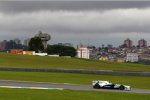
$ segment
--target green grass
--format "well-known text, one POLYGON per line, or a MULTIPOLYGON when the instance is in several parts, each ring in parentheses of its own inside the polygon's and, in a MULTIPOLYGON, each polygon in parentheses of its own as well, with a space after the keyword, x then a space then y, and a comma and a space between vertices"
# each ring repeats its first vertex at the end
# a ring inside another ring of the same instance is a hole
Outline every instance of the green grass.
POLYGON ((44 57, 34 56, 22 55, 12 54, 0 53, 0 66, 11 67, 21 67, 38 68, 65 68, 82 69, 99 70, 114 70, 131 71, 150 71, 150 66, 146 65, 136 64, 122 63, 108 62, 104 62, 93 60, 80 59, 74 58, 55 57, 44 57))
POLYGON ((150 95, 149 94, 145 94, 129 93, 121 93, 105 92, 88 91, 81 91, 65 90, 61 90, 63 91, 57 90, 37 90, 21 89, 8 89, 0 88, 0 99, 3 100, 148 100, 150 99, 150 95))
POLYGON ((0 71, 0 80, 11 80, 28 81, 32 81, 43 82, 60 83, 65 83, 80 84, 84 84, 91 85, 93 79, 94 80, 109 80, 110 82, 124 84, 129 85, 133 88, 139 88, 146 89, 150 89, 150 77, 142 76, 119 76, 103 75, 86 74, 64 73, 53 73, 37 72, 18 72, 4 71, 0 71))

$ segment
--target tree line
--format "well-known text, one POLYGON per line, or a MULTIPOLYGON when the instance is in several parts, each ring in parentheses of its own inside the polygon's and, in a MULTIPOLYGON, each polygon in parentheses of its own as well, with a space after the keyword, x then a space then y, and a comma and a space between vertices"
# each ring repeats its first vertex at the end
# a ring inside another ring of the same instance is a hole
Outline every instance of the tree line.
POLYGON ((44 49, 44 47, 42 43, 42 40, 38 37, 32 37, 34 38, 30 38, 32 39, 30 40, 28 49, 36 52, 45 52, 49 54, 50 55, 56 54, 60 56, 68 56, 75 57, 76 55, 76 49, 74 47, 61 45, 48 45, 46 49, 44 49))

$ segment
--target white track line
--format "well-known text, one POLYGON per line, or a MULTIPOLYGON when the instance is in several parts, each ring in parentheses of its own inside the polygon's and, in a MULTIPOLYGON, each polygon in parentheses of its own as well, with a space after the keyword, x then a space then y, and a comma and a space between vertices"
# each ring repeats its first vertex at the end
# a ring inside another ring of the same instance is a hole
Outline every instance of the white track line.
POLYGON ((0 88, 17 88, 15 89, 19 88, 30 89, 36 89, 49 90, 63 90, 63 88, 49 88, 37 87, 26 87, 14 86, 0 86, 0 88))

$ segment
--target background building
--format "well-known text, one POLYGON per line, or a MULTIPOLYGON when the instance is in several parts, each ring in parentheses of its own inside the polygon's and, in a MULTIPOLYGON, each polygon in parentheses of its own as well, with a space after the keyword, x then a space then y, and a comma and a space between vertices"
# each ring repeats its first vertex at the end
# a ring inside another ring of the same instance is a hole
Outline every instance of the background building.
POLYGON ((13 41, 17 44, 21 44, 21 40, 17 38, 16 37, 13 41))
POLYGON ((138 45, 140 48, 143 47, 147 47, 147 41, 143 39, 142 39, 138 41, 138 45))
POLYGON ((23 49, 11 49, 9 52, 13 54, 23 54, 23 49))
POLYGON ((132 39, 131 41, 128 37, 125 41, 124 39, 124 44, 127 48, 131 48, 132 46, 132 42, 133 44, 132 39))
POLYGON ((4 41, 0 42, 0 49, 1 51, 5 50, 6 45, 7 41, 5 39, 4 41))
POLYGON ((15 40, 8 40, 10 41, 5 40, 1 42, 0 43, 0 51, 6 51, 12 49, 23 49, 25 47, 21 44, 21 40, 17 39, 13 39, 15 40))
POLYGON ((77 57, 80 58, 84 58, 89 59, 90 57, 90 50, 84 45, 80 43, 81 44, 77 46, 77 57))
POLYGON ((42 33, 40 30, 39 33, 35 35, 35 37, 39 37, 42 41, 44 48, 45 50, 47 47, 47 40, 48 42, 51 38, 51 36, 50 35, 46 33, 42 33))
POLYGON ((138 54, 136 53, 127 53, 126 60, 128 62, 138 62, 139 58, 138 59, 138 54))
POLYGON ((106 56, 102 56, 98 59, 101 61, 109 61, 109 58, 106 56))
POLYGON ((25 46, 29 46, 30 38, 25 40, 24 39, 24 44, 25 46))

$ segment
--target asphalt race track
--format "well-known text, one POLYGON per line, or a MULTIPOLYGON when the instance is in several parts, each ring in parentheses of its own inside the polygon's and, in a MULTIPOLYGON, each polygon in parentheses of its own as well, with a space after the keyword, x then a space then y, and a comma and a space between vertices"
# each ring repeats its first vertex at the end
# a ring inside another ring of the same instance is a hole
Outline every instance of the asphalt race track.
POLYGON ((86 85, 70 84, 65 83, 63 84, 51 83, 37 82, 33 82, 21 81, 5 80, 0 80, 0 84, 1 88, 3 86, 9 86, 24 87, 34 87, 49 88, 59 88, 73 90, 82 90, 97 91, 102 91, 117 92, 125 92, 140 93, 145 93, 150 94, 150 90, 144 89, 136 89, 134 88, 130 91, 119 90, 115 90, 99 89, 94 89, 93 90, 92 85, 86 85))

